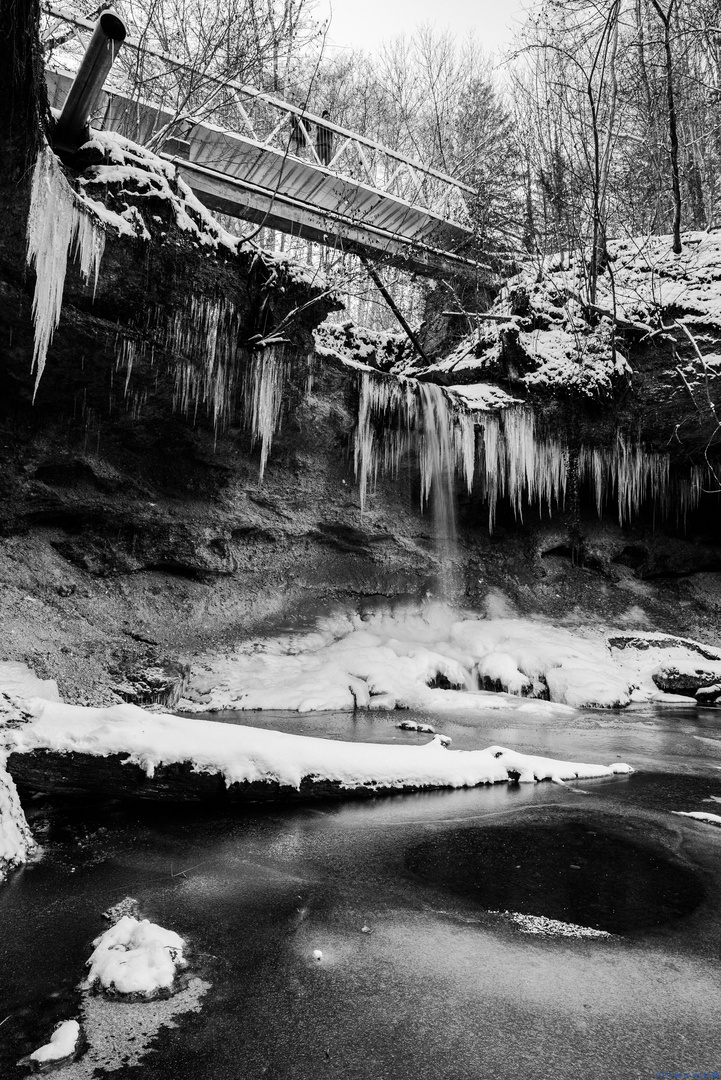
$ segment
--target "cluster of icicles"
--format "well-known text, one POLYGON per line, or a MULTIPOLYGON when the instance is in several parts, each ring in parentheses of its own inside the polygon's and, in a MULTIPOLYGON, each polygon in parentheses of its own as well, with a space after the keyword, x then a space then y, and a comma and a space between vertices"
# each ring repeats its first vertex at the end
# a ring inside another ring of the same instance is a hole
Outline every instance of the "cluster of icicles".
POLYGON ((95 289, 105 244, 105 232, 99 223, 82 204, 66 179, 57 156, 46 146, 39 153, 34 171, 27 229, 27 262, 36 269, 36 281, 33 302, 34 341, 33 368, 36 373, 34 393, 36 393, 45 365, 48 349, 60 318, 64 285, 69 255, 73 252, 79 261, 81 275, 87 283, 92 279, 95 289))
MULTIPOLYGON (((470 494, 476 484, 489 508, 489 525, 492 530, 499 498, 506 498, 520 518, 524 504, 550 509, 564 503, 572 467, 594 493, 599 512, 615 492, 619 521, 624 524, 649 499, 665 514, 674 504, 683 516, 696 506, 708 478, 705 470, 696 467, 683 485, 671 480, 669 455, 648 452, 619 436, 611 450, 581 447, 572 464, 568 447, 558 439, 539 434, 531 410, 519 405, 488 411, 470 410, 457 398, 436 385, 364 372, 360 377, 359 411, 355 447, 355 466, 362 509, 379 472, 397 475, 402 461, 415 454, 420 471, 421 505, 424 509, 432 493, 437 514, 451 520, 456 476, 462 478, 470 494)), ((136 338, 125 336, 118 342, 117 369, 124 372, 126 398, 134 364, 141 356, 153 363, 156 348, 173 358, 175 407, 187 416, 203 405, 218 430, 230 424, 235 401, 241 396, 245 421, 253 444, 261 442, 260 476, 262 480, 274 436, 280 426, 287 365, 282 346, 272 345, 250 352, 238 344, 242 328, 239 313, 228 300, 191 297, 186 306, 170 315, 149 311, 146 324, 136 338)), ((96 284, 106 239, 104 230, 71 188, 54 153, 46 146, 38 156, 34 172, 27 230, 27 261, 37 272, 33 304, 35 393, 43 372, 51 339, 59 321, 68 259, 74 253, 84 280, 96 284)))
POLYGON ((169 316, 162 308, 148 309, 143 326, 134 337, 124 336, 119 338, 116 349, 116 370, 124 374, 124 391, 127 399, 134 366, 140 361, 147 362, 152 370, 159 356, 171 358, 173 377, 173 407, 185 416, 196 416, 201 408, 212 419, 216 433, 231 425, 237 402, 241 401, 244 425, 251 435, 251 447, 260 442, 260 477, 262 481, 274 436, 281 426, 283 391, 287 381, 288 366, 283 345, 271 344, 251 351, 239 343, 242 336, 242 319, 237 307, 224 298, 214 299, 192 296, 183 308, 174 310, 169 316))
MULTIPOLYGON (((184 307, 170 314, 149 308, 143 332, 133 337, 123 335, 117 343, 116 370, 124 373, 124 393, 128 399, 133 368, 138 359, 149 359, 152 366, 157 348, 174 359, 174 406, 187 415, 203 406, 214 421, 216 431, 228 425, 239 388, 242 395, 245 422, 253 444, 260 441, 260 474, 262 479, 274 435, 280 426, 282 394, 288 367, 281 347, 274 345, 249 353, 238 344, 242 331, 241 319, 234 305, 223 298, 212 300, 192 296, 184 307)), ((36 282, 33 302, 35 394, 44 370, 49 347, 60 318, 68 259, 75 254, 82 278, 96 288, 105 242, 105 230, 79 199, 64 175, 60 162, 48 145, 38 154, 33 177, 27 232, 27 263, 36 270, 36 282)))
POLYGON ((469 494, 476 488, 489 509, 489 529, 493 529, 499 498, 507 499, 519 519, 526 504, 550 510, 563 505, 573 469, 577 471, 578 482, 591 487, 600 515, 605 504, 615 495, 619 522, 624 525, 649 499, 664 515, 675 506, 683 516, 697 505, 707 479, 704 469, 694 469, 686 483, 672 481, 668 453, 650 453, 619 435, 613 448, 603 449, 582 446, 572 461, 568 446, 560 440, 537 432, 533 411, 521 404, 485 411, 471 410, 459 398, 435 385, 363 371, 359 378, 359 406, 354 457, 362 510, 379 473, 397 477, 402 462, 415 458, 420 471, 422 508, 431 494, 444 505, 451 505, 456 478, 463 480, 469 494))

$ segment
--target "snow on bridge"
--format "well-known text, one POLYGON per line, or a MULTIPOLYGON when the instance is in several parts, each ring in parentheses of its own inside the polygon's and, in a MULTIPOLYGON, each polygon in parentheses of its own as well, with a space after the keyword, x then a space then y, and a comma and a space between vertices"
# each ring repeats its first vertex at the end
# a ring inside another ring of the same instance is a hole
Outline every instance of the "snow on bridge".
MULTIPOLYGON (((227 118, 225 127, 201 120, 176 107, 181 77, 199 75, 181 60, 126 38, 123 46, 135 50, 139 67, 150 63, 160 74, 153 81, 158 86, 169 73, 176 82, 175 93, 165 93, 158 104, 129 95, 125 88, 103 90, 90 121, 94 127, 113 131, 150 146, 175 164, 182 178, 208 208, 342 250, 400 265, 411 271, 429 274, 475 274, 480 268, 472 256, 473 233, 468 206, 475 190, 455 178, 258 89, 230 80, 202 76, 212 87, 213 113, 227 118)), ((53 65, 45 70, 51 108, 62 108, 74 75, 53 65)), ((95 28, 93 23, 47 4, 45 13, 66 25, 80 40, 95 28)))

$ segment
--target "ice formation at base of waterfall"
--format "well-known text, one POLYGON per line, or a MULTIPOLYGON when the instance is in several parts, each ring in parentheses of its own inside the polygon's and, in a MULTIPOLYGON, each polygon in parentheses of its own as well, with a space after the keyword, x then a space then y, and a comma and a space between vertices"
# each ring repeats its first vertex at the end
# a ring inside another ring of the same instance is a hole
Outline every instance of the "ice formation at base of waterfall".
POLYGON ((593 627, 552 625, 540 619, 470 617, 439 605, 365 617, 344 613, 320 621, 314 632, 252 640, 231 653, 195 665, 181 707, 192 712, 271 710, 310 711, 408 708, 438 713, 453 710, 554 713, 577 708, 619 708, 637 702, 684 704, 682 697, 661 693, 652 678, 662 663, 698 662, 698 645, 661 634, 605 632, 593 627))
POLYGON ((75 253, 80 265, 80 272, 86 283, 92 279, 96 288, 105 241, 105 232, 89 213, 68 182, 57 157, 46 145, 39 153, 34 171, 27 229, 27 263, 35 268, 36 281, 32 308, 35 332, 32 368, 36 373, 34 393, 36 393, 45 366, 48 350, 55 330, 59 322, 68 260, 71 250, 75 253))
POLYGON ((354 459, 362 510, 380 473, 396 476, 404 459, 414 460, 421 473, 421 506, 425 505, 432 490, 435 498, 452 505, 456 477, 461 477, 469 493, 476 487, 480 498, 488 504, 489 527, 492 532, 499 498, 507 499, 519 519, 526 505, 549 511, 563 505, 574 473, 578 482, 589 486, 601 515, 604 506, 615 497, 619 522, 625 525, 647 500, 666 516, 674 509, 680 518, 696 506, 708 477, 704 468, 692 467, 685 482, 672 480, 669 453, 646 452, 643 447, 619 434, 611 448, 583 446, 574 454, 563 440, 540 432, 532 409, 510 400, 479 407, 468 393, 461 395, 434 385, 365 370, 359 373, 359 400, 354 459))

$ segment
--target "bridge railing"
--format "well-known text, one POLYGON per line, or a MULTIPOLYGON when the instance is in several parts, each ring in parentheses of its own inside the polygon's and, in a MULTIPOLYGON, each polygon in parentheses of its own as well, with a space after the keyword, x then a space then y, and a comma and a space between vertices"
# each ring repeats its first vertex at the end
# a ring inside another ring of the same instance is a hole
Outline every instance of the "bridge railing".
MULTIPOLYGON (((283 153, 428 210, 451 223, 467 228, 472 224, 469 208, 477 194, 473 188, 452 176, 296 105, 246 84, 198 70, 181 59, 128 37, 123 44, 126 58, 129 50, 135 59, 114 67, 114 86, 125 98, 138 100, 138 129, 134 131, 132 114, 125 118, 123 133, 160 151, 166 140, 179 137, 198 120, 209 121, 262 147, 283 153), (157 124, 148 129, 148 104, 157 108, 157 124)), ((67 54, 74 39, 83 50, 95 24, 47 2, 42 9, 50 21, 50 40, 60 38, 67 54), (65 27, 65 33, 58 35, 56 26, 65 27)))

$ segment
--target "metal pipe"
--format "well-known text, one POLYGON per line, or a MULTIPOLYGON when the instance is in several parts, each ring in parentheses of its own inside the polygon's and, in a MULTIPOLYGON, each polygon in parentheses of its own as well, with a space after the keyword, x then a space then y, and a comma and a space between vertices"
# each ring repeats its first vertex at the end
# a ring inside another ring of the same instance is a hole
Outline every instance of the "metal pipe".
POLYGON ((69 92, 54 132, 54 144, 62 149, 75 150, 85 141, 90 117, 114 61, 127 35, 127 30, 121 18, 112 10, 106 10, 98 19, 91 39, 69 92))

